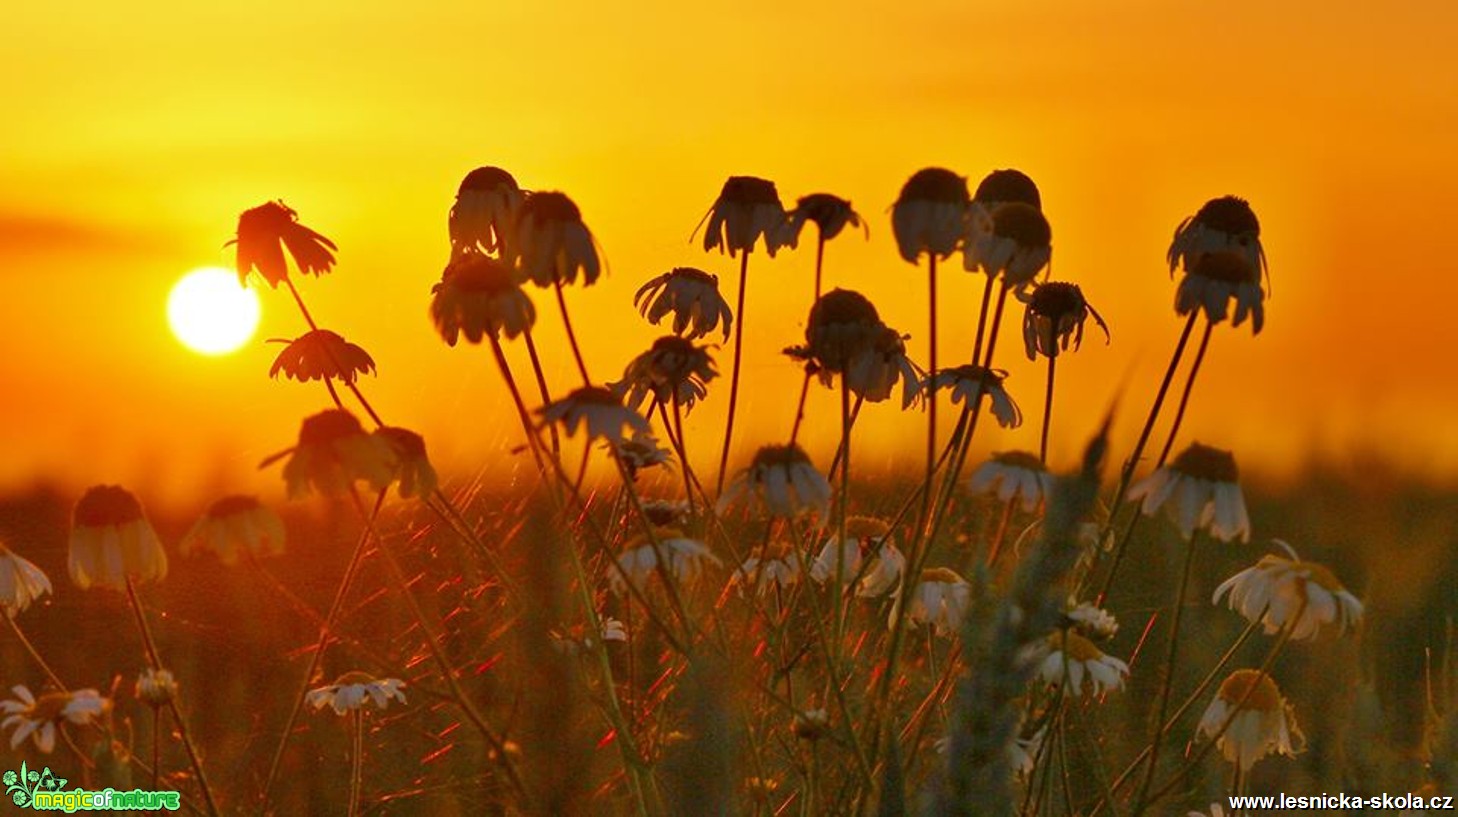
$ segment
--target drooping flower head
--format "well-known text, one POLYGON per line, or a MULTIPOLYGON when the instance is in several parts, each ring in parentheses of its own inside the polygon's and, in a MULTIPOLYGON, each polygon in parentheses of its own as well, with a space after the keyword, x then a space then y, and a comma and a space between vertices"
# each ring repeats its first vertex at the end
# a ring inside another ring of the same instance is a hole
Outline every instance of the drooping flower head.
POLYGON ((362 347, 346 341, 343 337, 329 330, 314 329, 289 342, 276 358, 269 371, 270 378, 276 378, 281 371, 286 377, 302 382, 324 379, 334 379, 346 384, 353 384, 359 374, 375 374, 375 362, 362 347))
POLYGON ((740 497, 747 495, 772 516, 794 517, 807 512, 825 516, 831 496, 831 486, 824 476, 815 468, 805 453, 797 444, 764 446, 756 453, 750 465, 736 476, 718 502, 719 511, 723 510, 740 497))
POLYGON ((1202 253, 1181 279, 1176 292, 1175 308, 1179 315, 1184 316, 1201 309, 1210 323, 1221 323, 1230 313, 1230 302, 1234 302, 1233 326, 1239 327, 1249 316, 1253 334, 1259 334, 1264 324, 1264 292, 1259 271, 1241 253, 1221 250, 1202 253))
POLYGON ((1261 622, 1267 634, 1274 634, 1290 626, 1292 639, 1315 638, 1324 626, 1335 627, 1339 636, 1360 623, 1364 606, 1336 577, 1328 568, 1315 562, 1303 561, 1284 541, 1275 541, 1289 553, 1289 558, 1273 554, 1264 555, 1257 563, 1223 582, 1212 595, 1212 603, 1219 604, 1222 596, 1229 594, 1228 605, 1253 623, 1261 622))
POLYGON ((285 533, 283 523, 279 516, 253 496, 233 495, 224 497, 212 503, 203 515, 182 539, 179 548, 184 557, 197 550, 212 551, 224 565, 235 566, 238 562, 242 553, 255 558, 281 555, 284 551, 285 533))
POLYGON ((129 578, 136 582, 159 580, 167 576, 168 558, 135 496, 119 486, 102 485, 90 488, 79 500, 74 510, 70 542, 68 568, 73 581, 83 590, 94 585, 124 590, 129 578))
POLYGON ((514 338, 532 328, 536 319, 536 311, 530 298, 522 289, 509 267, 502 262, 476 253, 456 259, 443 272, 441 281, 432 287, 431 317, 440 335, 448 345, 455 346, 462 333, 470 343, 479 343, 487 336, 514 338))
POLYGON ((1214 736, 1230 719, 1230 726, 1215 744, 1226 759, 1245 773, 1258 761, 1269 754, 1295 755, 1304 745, 1305 739, 1296 722, 1291 708, 1270 676, 1257 670, 1241 669, 1233 672, 1221 685, 1215 697, 1202 716, 1198 729, 1201 735, 1214 736))
POLYGON ((649 349, 632 360, 625 369, 623 379, 610 387, 618 394, 625 397, 626 404, 635 411, 639 410, 644 400, 650 395, 660 404, 672 406, 676 402, 686 411, 707 395, 707 385, 718 373, 706 347, 698 346, 684 338, 671 335, 657 339, 649 349))
POLYGON ((335 262, 333 251, 338 249, 332 241, 298 222, 297 213, 280 202, 269 202, 246 211, 240 215, 235 239, 227 243, 236 245, 236 267, 241 283, 245 284, 249 273, 256 270, 273 289, 288 277, 288 267, 284 252, 285 247, 301 273, 318 276, 329 272, 335 262))
MULTIPOLYGON (((621 443, 609 442, 605 444, 621 460, 631 479, 635 480, 639 472, 645 469, 666 464, 672 462, 673 455, 671 450, 663 447, 652 433, 644 431, 634 431, 632 437, 621 443)), ((668 524, 668 521, 658 522, 653 524, 668 524)), ((647 512, 649 502, 644 504, 647 512)), ((686 502, 683 510, 687 511, 686 502)))
POLYGON ((570 392, 567 396, 544 406, 537 411, 545 423, 561 423, 569 436, 575 434, 579 426, 585 426, 589 439, 603 438, 621 447, 625 441, 625 431, 649 432, 649 423, 642 415, 624 405, 618 396, 612 390, 599 387, 583 387, 570 392))
POLYGON ((1108 327, 1104 320, 1085 298, 1079 286, 1064 282, 1046 282, 1036 286, 1028 296, 1019 295, 1026 303, 1023 325, 1025 348, 1029 360, 1035 360, 1040 352, 1046 357, 1056 357, 1060 351, 1067 351, 1071 343, 1076 351, 1081 344, 1085 322, 1091 315, 1109 341, 1108 327))
POLYGON ((438 486, 438 476, 428 458, 423 437, 417 433, 403 428, 386 426, 375 430, 374 435, 384 440, 392 452, 396 465, 396 478, 400 497, 428 499, 435 493, 438 486))
POLYGON ((148 668, 141 673, 135 683, 134 692, 136 698, 154 709, 165 706, 176 698, 178 691, 178 683, 170 670, 148 668))
POLYGON ((773 257, 780 247, 794 244, 787 223, 787 217, 773 181, 747 176, 733 176, 726 181, 719 196, 706 215, 708 223, 704 236, 704 249, 726 251, 733 257, 740 252, 751 252, 756 242, 762 237, 768 254, 773 257))
POLYGON ((659 554, 661 553, 667 572, 674 582, 681 586, 695 583, 700 579, 707 567, 721 564, 704 543, 689 537, 675 529, 655 529, 653 542, 642 536, 629 540, 617 559, 622 570, 609 571, 609 583, 615 593, 621 595, 627 592, 627 580, 640 590, 644 590, 652 577, 659 574, 659 554))
POLYGON ((974 401, 984 397, 990 400, 993 414, 1002 428, 1016 428, 1022 424, 1021 411, 1004 387, 1007 372, 975 365, 966 364, 943 369, 925 379, 924 388, 931 390, 952 389, 952 403, 965 403, 970 407, 974 401))
POLYGON ((38 566, 8 549, 4 544, 0 542, 0 614, 14 617, 45 595, 53 592, 50 580, 38 566))
POLYGON ((990 277, 1002 276, 1003 284, 1016 290, 1033 281, 1051 260, 1051 228, 1045 216, 1037 207, 1018 200, 996 205, 989 210, 973 210, 973 217, 968 219, 967 234, 964 243, 964 267, 969 271, 981 270, 990 277))
POLYGON ((1074 630, 1090 640, 1105 641, 1113 638, 1118 633, 1118 623, 1114 616, 1102 609, 1087 602, 1077 602, 1070 597, 1064 615, 1064 628, 1074 630))
POLYGON ((840 540, 838 535, 832 535, 826 542, 812 564, 810 572, 813 581, 823 584, 837 576, 837 560, 842 561, 839 566, 841 584, 849 584, 859 576, 863 559, 867 556, 874 557, 890 535, 890 527, 885 521, 873 517, 861 516, 851 516, 846 521, 844 543, 840 540))
POLYGON ((1090 693, 1096 697, 1107 691, 1122 689, 1129 671, 1127 663, 1106 654, 1087 638, 1073 629, 1062 629, 1051 634, 1041 648, 1041 659, 1038 664, 1038 674, 1045 683, 1055 686, 1068 682, 1069 694, 1077 697, 1083 694, 1085 677, 1090 681, 1090 693))
MULTIPOLYGON (((908 337, 883 324, 875 334, 869 347, 850 359, 843 373, 848 390, 860 399, 873 403, 887 401, 898 382, 902 385, 902 410, 910 408, 920 396, 924 374, 907 355, 905 343, 908 337)), ((827 375, 823 369, 820 374, 823 383, 827 375)))
POLYGON ((763 595, 773 588, 787 590, 799 581, 801 576, 800 558, 790 543, 780 540, 756 547, 731 576, 731 582, 740 588, 750 587, 759 595, 763 595))
POLYGON ((669 313, 673 314, 672 331, 691 340, 700 338, 721 327, 725 341, 729 338, 733 317, 730 307, 718 290, 718 277, 694 268, 678 267, 647 282, 635 294, 634 303, 646 319, 655 326, 669 313))
POLYGON ((894 544, 889 537, 883 537, 867 550, 868 563, 857 584, 856 595, 863 598, 879 598, 889 596, 893 598, 899 598, 901 590, 902 578, 907 566, 906 556, 894 544))
POLYGON ((908 262, 915 264, 922 253, 945 257, 955 250, 965 231, 965 223, 971 199, 965 178, 943 168, 926 168, 915 173, 903 186, 892 212, 893 229, 901 256, 908 262))
POLYGON ((1257 282, 1267 269, 1266 257, 1260 241, 1260 223, 1248 202, 1238 197, 1228 195, 1205 202, 1195 216, 1185 219, 1177 228, 1167 255, 1170 272, 1181 266, 1188 272, 1197 269, 1203 255, 1214 252, 1233 252, 1241 256, 1257 274, 1257 282))
POLYGON ((579 208, 569 197, 559 192, 534 192, 527 196, 520 209, 515 244, 509 248, 515 254, 517 269, 527 279, 542 287, 575 283, 581 274, 584 286, 595 283, 601 272, 601 265, 592 234, 584 223, 579 208))
POLYGON ((100 696, 96 689, 83 689, 66 692, 48 692, 37 697, 25 686, 17 685, 11 688, 17 699, 0 701, 0 712, 6 716, 0 723, 0 729, 14 728, 10 741, 11 750, 15 749, 28 737, 32 737, 38 750, 47 754, 54 750, 58 730, 63 723, 82 725, 90 723, 110 711, 111 701, 100 696))
POLYGON ((795 245, 806 222, 816 223, 821 240, 828 241, 839 235, 848 224, 857 228, 865 228, 869 236, 868 228, 852 207, 851 202, 828 193, 817 193, 801 197, 793 210, 787 214, 791 247, 795 245))
POLYGON ((398 678, 377 678, 361 671, 351 671, 340 676, 334 683, 311 690, 307 693, 306 702, 317 711, 328 705, 339 715, 358 710, 371 703, 377 708, 384 710, 392 699, 406 704, 406 698, 402 690, 407 684, 398 678))
MULTIPOLYGON (((957 573, 947 568, 932 568, 923 570, 919 581, 913 589, 907 616, 911 622, 931 625, 939 635, 953 635, 958 632, 967 613, 971 597, 971 585, 957 573)), ((896 620, 893 611, 892 624, 896 620)))
POLYGON ((805 361, 810 371, 819 375, 823 383, 830 385, 832 375, 841 374, 858 357, 866 354, 873 349, 884 327, 874 306, 866 297, 854 291, 837 288, 820 296, 812 306, 806 325, 804 346, 788 348, 785 352, 794 358, 805 361))
POLYGON ((970 491, 977 494, 995 494, 1001 502, 1020 501, 1023 511, 1031 513, 1051 494, 1054 479, 1038 456, 1024 451, 1009 451, 996 453, 972 473, 969 482, 970 491))
POLYGON ((346 410, 330 409, 308 417, 303 421, 296 446, 264 461, 264 467, 284 456, 289 457, 282 470, 290 499, 305 495, 312 489, 327 497, 346 495, 357 481, 364 481, 377 491, 382 491, 393 481, 398 463, 395 454, 385 439, 365 432, 359 421, 346 410))
POLYGON ((1041 210, 1041 195, 1036 185, 1030 177, 1017 169, 999 169, 991 172, 979 183, 973 196, 973 201, 988 211, 1001 204, 1017 202, 1041 210))
POLYGON ((497 253, 501 251, 524 195, 513 176, 505 170, 496 167, 486 166, 477 168, 468 173, 461 183, 448 219, 449 234, 454 257, 471 252, 497 253))
POLYGON ((1189 446, 1170 463, 1132 486, 1127 496, 1129 501, 1142 501, 1142 513, 1152 515, 1165 507, 1185 538, 1192 538, 1196 530, 1205 530, 1218 541, 1249 540, 1250 522, 1238 480, 1238 471, 1233 455, 1229 452, 1196 443, 1189 446))

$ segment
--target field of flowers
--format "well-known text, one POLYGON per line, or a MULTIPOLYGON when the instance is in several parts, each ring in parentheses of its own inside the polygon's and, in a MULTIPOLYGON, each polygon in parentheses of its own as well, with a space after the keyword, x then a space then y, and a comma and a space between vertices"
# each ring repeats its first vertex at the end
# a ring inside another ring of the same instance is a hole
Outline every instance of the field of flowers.
POLYGON ((448 213, 449 265, 418 306, 467 365, 493 365, 519 422, 519 445, 498 455, 531 463, 533 479, 508 488, 435 472, 423 437, 379 415, 365 392, 373 358, 305 304, 294 278, 333 272, 337 247, 279 201, 244 211, 235 228, 237 273, 296 305, 302 333, 282 348, 269 374, 317 388, 325 409, 278 433, 280 451, 261 465, 280 474, 291 502, 273 508, 248 495, 220 496, 196 521, 148 517, 144 496, 103 484, 76 498, 41 492, 0 506, 0 601, 9 632, 0 645, 8 700, 0 701, 7 769, 49 769, 50 777, 7 774, 7 797, 24 806, 38 787, 179 790, 186 810, 205 813, 1212 815, 1231 794, 1448 794, 1456 732, 1449 730, 1452 540, 1458 504, 1377 464, 1314 466, 1300 486, 1243 483, 1235 453, 1180 434, 1208 348, 1225 332, 1262 330, 1269 277, 1256 212, 1234 195, 1208 200, 1177 226, 1166 253, 1180 325, 1163 378, 1059 402, 1058 363, 1110 330, 1075 281, 1048 280, 1053 240, 1036 184, 1017 170, 996 170, 977 183, 937 167, 913 173, 893 204, 890 233, 903 262, 926 269, 930 337, 937 337, 939 276, 980 274, 986 283, 967 349, 938 349, 888 326, 866 296, 832 286, 824 248, 867 227, 849 201, 818 192, 785 207, 772 181, 731 176, 700 225, 703 249, 738 261, 737 282, 686 265, 645 280, 633 305, 665 334, 618 372, 589 372, 563 289, 591 286, 604 271, 597 238, 567 194, 524 190, 506 170, 484 166, 467 174, 448 213), (736 427, 751 258, 814 250, 803 333, 756 325, 748 343, 780 338, 804 385, 784 400, 785 432, 736 463, 736 427), (858 461, 856 420, 870 402, 926 427, 923 468, 871 473, 858 461), (798 445, 812 388, 835 395, 840 450, 820 463, 798 445), (575 381, 550 383, 533 335, 561 331, 574 351, 575 381), (1052 424, 1093 432, 1076 469, 1048 469, 1052 424), (979 426, 1025 427, 1028 449, 971 457, 979 426), (1010 392, 999 362, 1020 354, 1046 369, 1041 389, 1010 392), (711 393, 729 405, 725 427, 700 424, 692 409, 711 393), (1141 429, 1133 450, 1113 449, 1112 422, 1141 429))

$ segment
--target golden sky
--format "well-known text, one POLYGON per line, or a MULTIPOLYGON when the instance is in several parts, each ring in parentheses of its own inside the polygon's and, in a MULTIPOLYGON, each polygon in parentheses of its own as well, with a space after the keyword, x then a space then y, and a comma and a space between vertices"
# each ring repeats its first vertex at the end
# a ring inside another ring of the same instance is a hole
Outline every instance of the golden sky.
MULTIPOLYGON (((1377 448, 1431 473, 1458 472, 1450 304, 1458 303, 1458 278, 1446 247, 1458 171, 1452 136, 1458 123, 1458 6, 1437 2, 1291 4, 1123 2, 930 3, 684 4, 354 2, 345 6, 263 0, 255 3, 21 4, 7 11, 0 136, 0 319, 9 337, 0 407, 0 485, 48 477, 76 483, 122 481, 164 497, 183 498, 198 485, 272 490, 279 476, 254 470, 261 457, 291 444, 301 417, 326 405, 322 388, 266 379, 275 348, 262 339, 299 334, 302 324, 282 293, 264 292, 264 323, 254 345, 228 358, 200 358, 173 341, 163 316, 167 289, 188 269, 232 261, 222 249, 243 209, 279 197, 341 246, 336 273, 300 285, 320 321, 370 350, 380 373, 362 384, 389 421, 424 431, 438 465, 459 473, 510 468, 499 452, 519 440, 485 349, 444 347, 426 317, 429 292, 447 256, 445 217, 461 175, 481 163, 504 166, 527 188, 564 190, 575 199, 606 252, 611 274, 594 289, 571 292, 595 378, 610 379, 659 333, 636 317, 630 295, 645 280, 678 264, 704 267, 732 289, 735 263, 688 243, 689 233, 731 173, 772 178, 786 202, 821 189, 850 198, 871 224, 871 241, 847 233, 827 250, 827 282, 867 293, 925 363, 925 273, 897 258, 886 211, 912 171, 939 164, 976 179, 996 167, 1019 167, 1039 182, 1054 233, 1054 277, 1078 282, 1114 329, 1111 347, 1095 334, 1061 368, 1052 457, 1065 462, 1125 382, 1121 433, 1132 438, 1179 330, 1163 258, 1173 227, 1208 198, 1231 192, 1249 198, 1262 220, 1274 287, 1264 334, 1218 327, 1187 424, 1188 436, 1235 450, 1242 462, 1280 472, 1314 453, 1377 448)), ((784 436, 798 374, 778 350, 799 340, 811 288, 812 251, 752 261, 747 324, 745 443, 784 436)), ((999 357, 1030 420, 1021 431, 984 437, 986 447, 1035 447, 1044 369, 1022 357, 1011 313, 999 357)), ((882 405, 865 415, 866 462, 916 462, 923 423, 882 405)), ((942 277, 944 350, 969 346, 980 282, 952 266, 942 277)), ((728 397, 724 381, 689 419, 707 467, 728 397)), ((540 333, 555 384, 573 383, 559 328, 543 297, 540 333)), ((826 452, 835 436, 835 400, 818 393, 812 450, 826 452)))

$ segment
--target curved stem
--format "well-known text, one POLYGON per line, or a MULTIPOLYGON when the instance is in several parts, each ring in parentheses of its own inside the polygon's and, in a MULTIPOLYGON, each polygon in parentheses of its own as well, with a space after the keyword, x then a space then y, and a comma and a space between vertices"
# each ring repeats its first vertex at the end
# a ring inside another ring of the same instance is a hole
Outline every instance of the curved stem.
POLYGON ((1040 443, 1040 462, 1046 467, 1049 434, 1054 391, 1056 368, 1056 354, 1048 356, 1048 370, 1044 406, 1043 420, 1040 443))
POLYGON ((1159 457, 1156 467, 1161 467, 1166 463, 1181 426, 1191 396, 1192 390, 1204 359, 1210 341, 1214 323, 1208 319, 1182 393, 1169 434, 1159 457))
POLYGON ((19 627, 13 616, 6 610, 0 610, 0 618, 4 619, 11 631, 26 651, 41 669, 49 681, 57 687, 58 691, 67 691, 67 687, 53 670, 49 664, 41 655, 30 640, 19 627))
POLYGON ((696 513, 693 492, 693 476, 686 450, 686 442, 683 429, 682 402, 675 389, 672 399, 674 437, 672 441, 676 444, 688 502, 691 516, 696 513))
POLYGON ((741 255, 739 286, 736 302, 734 337, 734 345, 728 413, 716 484, 716 494, 722 494, 732 442, 732 437, 736 410, 742 360, 745 298, 750 250, 744 249, 741 255))
POLYGON ((575 331, 570 318, 565 300, 563 284, 560 279, 554 279, 554 291, 574 359, 585 386, 593 386, 592 382, 588 374, 575 331))
MULTIPOLYGON (((531 330, 527 329, 523 333, 525 344, 533 370, 539 393, 543 406, 551 402, 550 394, 541 362, 531 330)), ((558 432, 554 424, 549 426, 549 431, 553 455, 560 458, 560 441, 558 432)))

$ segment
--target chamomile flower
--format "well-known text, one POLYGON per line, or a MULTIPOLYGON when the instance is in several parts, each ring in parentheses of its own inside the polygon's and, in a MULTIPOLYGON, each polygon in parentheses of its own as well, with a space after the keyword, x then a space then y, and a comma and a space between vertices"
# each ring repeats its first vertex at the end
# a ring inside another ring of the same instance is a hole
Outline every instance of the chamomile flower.
POLYGON ((45 595, 53 592, 52 585, 48 577, 38 566, 15 553, 0 542, 0 613, 14 617, 45 595))
POLYGON ((1053 632, 1041 647, 1037 670, 1039 677, 1047 684, 1057 686, 1067 680, 1070 692, 1074 697, 1083 695, 1085 677, 1089 682, 1089 692, 1096 697, 1106 692, 1123 688, 1129 669, 1125 662, 1106 654, 1091 641, 1074 630, 1065 629, 1053 632))
POLYGON ((632 360, 625 369, 623 379, 609 387, 622 398, 630 409, 638 411, 647 397, 652 396, 657 403, 671 406, 677 403, 686 412, 707 395, 707 383, 719 375, 706 347, 698 346, 691 341, 673 334, 657 339, 649 349, 632 360))
POLYGON ((569 435, 574 435, 579 427, 585 427, 589 439, 602 438, 618 446, 626 443, 625 430, 643 434, 650 430, 648 421, 637 412, 624 406, 618 396, 609 389, 589 386, 573 390, 568 395, 537 410, 544 423, 560 423, 569 435))
POLYGON ((980 182, 973 195, 973 201, 984 208, 990 210, 1001 204, 1019 202, 1041 210, 1041 196, 1037 186, 1029 176, 1017 169, 999 169, 991 172, 980 182))
POLYGON ((434 494, 438 486, 438 475, 428 459, 423 436, 403 428, 386 426, 375 430, 374 435, 382 439, 388 444, 396 462, 396 479, 400 498, 428 498, 434 494))
POLYGON ((663 528, 654 530, 655 544, 642 536, 628 542, 617 559, 621 571, 610 571, 608 576, 611 589, 620 596, 627 591, 627 580, 640 589, 644 588, 652 577, 659 574, 660 553, 669 576, 680 586, 692 584, 698 581, 709 566, 717 567, 722 564, 703 542, 686 536, 680 530, 663 528))
POLYGON ((866 226, 849 201, 827 193, 816 193, 799 198, 795 208, 787 214, 788 226, 791 247, 795 245, 806 221, 817 225, 820 239, 826 241, 836 238, 848 224, 859 229, 866 226))
POLYGON ((840 374, 859 358, 873 352, 885 328, 874 305, 864 296, 854 291, 836 288, 818 298, 811 308, 805 330, 806 344, 785 350, 790 357, 807 362, 807 370, 819 375, 823 383, 829 386, 834 375, 840 374))
POLYGON ((741 497, 747 496, 772 516, 793 517, 809 512, 824 517, 827 513, 832 491, 829 482, 813 465, 806 454, 797 444, 764 446, 756 453, 749 466, 738 474, 718 500, 718 508, 721 512, 741 497))
POLYGON ((1030 513, 1036 510, 1052 492, 1054 478, 1036 455, 1021 451, 995 452, 991 459, 979 466, 972 474, 969 481, 969 489, 976 494, 995 494, 1001 502, 1020 501, 1023 510, 1030 513))
POLYGON ((1242 571, 1219 585, 1212 596, 1212 603, 1219 604, 1222 596, 1228 595, 1228 606, 1253 623, 1259 621, 1267 634, 1274 634, 1290 626, 1293 639, 1315 638, 1323 627, 1335 627, 1338 636, 1359 625, 1363 612, 1363 604, 1348 591, 1329 569, 1317 563, 1301 560, 1286 542, 1276 541, 1289 552, 1290 559, 1270 553, 1262 557, 1257 564, 1242 571))
POLYGON ((955 251, 965 232, 965 223, 971 199, 965 178, 942 168, 927 168, 917 172, 905 183, 893 207, 892 217, 893 229, 901 256, 908 262, 915 264, 922 253, 944 258, 955 251))
POLYGON ((1230 302, 1234 302, 1232 325, 1238 327, 1249 317, 1253 334, 1259 334, 1264 324, 1264 293, 1258 268, 1252 265, 1248 259, 1236 252, 1223 250, 1202 253, 1192 268, 1188 267, 1177 288, 1175 304, 1176 312, 1182 316, 1201 309, 1210 323, 1220 323, 1230 315, 1230 302))
POLYGON ((1230 725, 1216 743, 1223 756, 1244 772, 1265 756, 1275 754, 1293 756, 1303 747, 1305 739, 1296 722, 1291 708, 1270 676, 1257 670, 1239 669, 1228 676, 1201 718, 1198 728, 1199 735, 1215 736, 1229 719, 1230 725))
POLYGON ((1233 252, 1245 259, 1250 267, 1260 275, 1267 267, 1265 254, 1260 241, 1260 223, 1248 202, 1240 198, 1228 195, 1205 202, 1195 216, 1185 219, 1177 228, 1167 255, 1170 272, 1181 266, 1188 272, 1197 269, 1204 254, 1219 252, 1233 252))
MULTIPOLYGON (((915 404, 922 390, 923 373, 910 359, 906 353, 905 341, 908 337, 883 324, 874 335, 870 346, 850 359, 842 374, 849 392, 868 402, 877 403, 889 399, 896 385, 900 383, 902 387, 901 405, 903 410, 915 404)), ((824 381, 825 373, 822 369, 821 376, 824 381)))
POLYGON ((859 598, 877 598, 886 596, 899 597, 903 573, 907 566, 906 556, 888 539, 884 539, 868 550, 869 562, 857 585, 856 593, 859 598))
POLYGON ((656 327, 666 315, 673 314, 672 332, 691 340, 700 338, 720 328, 725 341, 729 338, 733 317, 730 307, 719 291, 718 277, 694 268, 678 267, 647 282, 635 294, 634 303, 645 318, 656 327))
POLYGON ((745 176, 735 176, 728 179, 723 186, 720 194, 706 216, 708 223, 704 236, 704 250, 727 250, 732 258, 739 253, 751 251, 757 241, 763 238, 767 252, 772 258, 780 247, 793 244, 784 209, 773 182, 760 178, 745 176))
POLYGON ((1109 341, 1108 327, 1104 320, 1086 299, 1078 285, 1062 282, 1047 282, 1038 285, 1027 295, 1020 293, 1018 297, 1026 303, 1023 327, 1025 350, 1029 360, 1035 360, 1040 353, 1046 357, 1055 357, 1062 351, 1067 351, 1071 343, 1076 351, 1081 344, 1086 320, 1091 316, 1109 341))
POLYGON ((236 245, 236 267, 241 283, 245 284, 249 273, 256 270, 273 289, 288 277, 288 267, 284 253, 285 247, 301 273, 318 276, 329 272, 335 262, 333 251, 338 249, 332 241, 298 222, 297 213, 280 202, 269 202, 246 211, 239 217, 236 238, 228 243, 236 245))
POLYGON ((833 535, 827 540, 811 565, 810 573, 813 580, 822 584, 833 579, 837 571, 837 560, 841 561, 841 580, 843 584, 850 584, 859 574, 864 554, 877 550, 888 536, 890 529, 886 522, 876 518, 863 516, 852 516, 847 518, 845 528, 845 538, 842 543, 838 535, 833 535))
POLYGON ((258 558, 283 554, 285 537, 283 522, 278 515, 253 496, 230 495, 213 502, 206 511, 181 540, 179 550, 185 556, 199 550, 211 551, 227 566, 235 566, 244 552, 258 558))
MULTIPOLYGON (((632 479, 636 479, 639 472, 645 469, 670 463, 673 458, 672 451, 661 446, 656 437, 651 432, 635 430, 630 438, 620 443, 609 441, 605 445, 615 453, 622 462, 632 479)), ((687 503, 683 505, 687 512, 687 503)))
POLYGON ((155 669, 148 668, 141 673, 135 683, 134 692, 136 698, 154 709, 165 706, 176 698, 178 691, 178 684, 172 673, 165 669, 155 669))
POLYGON ((159 580, 167 576, 168 558, 135 496, 119 486, 100 485, 90 488, 81 498, 75 507, 69 545, 68 569, 73 580, 82 590, 94 585, 124 590, 128 579, 138 582, 159 580))
POLYGON ((268 465, 280 458, 288 457, 282 471, 290 499, 303 496, 313 490, 327 497, 335 497, 348 493, 356 482, 364 481, 377 491, 384 490, 393 480, 398 464, 395 454, 385 439, 365 432, 358 420, 346 410, 332 409, 310 416, 303 421, 296 446, 266 460, 263 465, 268 465))
MULTIPOLYGON (((947 568, 930 568, 922 571, 919 581, 912 590, 907 616, 911 622, 931 625, 939 635, 950 635, 958 633, 970 603, 971 585, 958 574, 947 568)), ((891 625, 895 623, 895 614, 893 610, 891 625)))
POLYGON ((964 245, 964 267, 969 271, 981 270, 990 277, 1000 276, 1007 287, 1018 289, 1033 281, 1051 260, 1051 228, 1046 218, 1037 207, 1020 201, 997 204, 981 218, 976 211, 970 220, 964 245))
POLYGON ((1003 385, 1007 376, 1006 371, 985 368, 981 366, 967 364, 943 369, 924 379, 923 388, 933 390, 952 389, 952 403, 961 403, 970 406, 974 400, 985 398, 990 401, 992 413, 1001 428, 1016 428, 1022 424, 1022 413, 1003 385))
POLYGON ((642 502, 642 511, 654 527, 681 527, 688 522, 692 514, 692 508, 688 501, 679 501, 656 499, 642 502))
POLYGON ((359 374, 375 374, 375 362, 362 347, 346 341, 343 337, 329 330, 315 329, 289 342, 276 358, 269 371, 270 378, 276 378, 281 371, 286 377, 302 382, 325 379, 334 379, 346 384, 353 384, 359 374))
POLYGON ((30 736, 40 752, 48 754, 54 750, 58 729, 65 723, 85 726, 110 711, 111 701, 100 696, 96 689, 83 689, 66 692, 49 692, 36 697, 23 684, 11 687, 16 699, 0 701, 0 714, 6 715, 0 722, 0 729, 14 728, 10 741, 11 750, 16 748, 30 736))
POLYGON ((453 250, 453 256, 478 251, 493 253, 501 250, 524 196, 514 177, 506 171, 496 167, 487 166, 477 168, 468 173, 460 185, 448 219, 449 235, 453 250))
POLYGON ((342 675, 331 684, 311 690, 307 693, 306 702, 317 711, 328 705, 337 714, 343 715, 349 712, 360 710, 368 704, 372 704, 379 709, 386 709, 391 700, 397 700, 403 704, 407 702, 403 690, 406 682, 396 678, 377 678, 361 671, 351 671, 342 675))
POLYGON ((1105 641, 1111 639, 1118 633, 1118 623, 1114 616, 1101 608, 1087 602, 1076 603, 1071 597, 1064 615, 1067 627, 1075 630, 1089 639, 1105 641))
POLYGON ((503 334, 510 339, 530 330, 535 325, 536 311, 530 298, 518 284, 510 268, 503 262, 478 254, 469 254, 456 259, 443 272, 441 281, 432 287, 431 318, 443 340, 454 347, 462 333, 470 343, 479 343, 488 336, 496 338, 503 334))
POLYGON ((789 543, 777 541, 764 546, 757 546, 731 576, 731 583, 739 587, 742 593, 745 587, 751 587, 757 595, 763 595, 773 588, 785 590, 797 583, 802 574, 799 556, 789 543))
POLYGON ((575 283, 580 275, 584 285, 593 285, 601 273, 601 265, 592 235, 583 221, 578 206, 562 192, 536 192, 528 195, 520 207, 514 243, 509 248, 515 254, 517 268, 525 278, 542 287, 575 283))
POLYGON ((1186 540, 1192 538, 1196 530, 1205 530, 1218 541, 1249 540, 1250 522, 1238 480, 1238 471, 1233 454, 1194 442, 1170 463, 1132 486, 1127 496, 1129 501, 1142 501, 1141 510, 1146 515, 1153 515, 1163 507, 1175 521, 1186 540))

